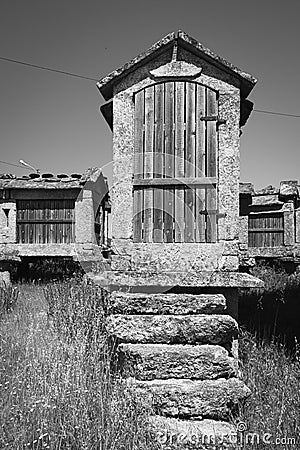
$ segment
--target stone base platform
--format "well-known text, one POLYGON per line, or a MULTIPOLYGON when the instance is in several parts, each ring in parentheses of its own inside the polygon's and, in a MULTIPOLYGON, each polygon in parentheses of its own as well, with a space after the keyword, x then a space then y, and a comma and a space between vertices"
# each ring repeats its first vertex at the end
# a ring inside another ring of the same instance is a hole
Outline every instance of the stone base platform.
POLYGON ((175 287, 194 288, 192 289, 203 288, 258 288, 263 287, 263 282, 259 279, 251 275, 245 273, 213 271, 203 272, 165 272, 155 273, 131 271, 124 272, 110 271, 109 270, 98 274, 88 273, 89 278, 95 283, 110 291, 122 290, 128 292, 143 292, 144 288, 146 293, 165 292, 175 287))

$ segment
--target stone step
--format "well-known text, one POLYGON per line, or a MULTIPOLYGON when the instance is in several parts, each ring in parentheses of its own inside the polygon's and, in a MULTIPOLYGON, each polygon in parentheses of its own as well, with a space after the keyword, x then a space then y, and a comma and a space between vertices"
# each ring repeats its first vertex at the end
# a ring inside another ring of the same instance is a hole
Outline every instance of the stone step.
POLYGON ((178 450, 179 447, 182 450, 217 450, 215 449, 229 450, 237 448, 237 437, 238 435, 236 427, 232 424, 227 422, 208 419, 198 420, 183 420, 158 416, 152 416, 150 423, 162 450, 178 450))
POLYGON ((245 384, 240 380, 235 377, 230 379, 206 380, 202 381, 175 379, 146 381, 132 380, 132 384, 136 392, 143 397, 150 403, 157 414, 179 418, 196 417, 220 420, 228 420, 238 412, 238 406, 244 402, 251 392, 245 384))
POLYGON ((201 294, 197 295, 189 294, 166 294, 144 293, 128 293, 116 291, 111 294, 109 302, 109 313, 114 314, 212 314, 223 313, 226 309, 226 300, 223 294, 201 294))
POLYGON ((129 375, 141 380, 146 380, 176 378, 184 378, 204 380, 208 379, 227 378, 237 376, 236 363, 235 359, 231 357, 226 349, 217 345, 179 345, 157 344, 121 344, 119 347, 119 354, 120 364, 123 374, 129 375))
POLYGON ((238 334, 238 326, 236 321, 229 315, 129 315, 112 315, 107 318, 107 330, 110 335, 126 343, 147 343, 188 344, 225 344, 231 342, 238 334))

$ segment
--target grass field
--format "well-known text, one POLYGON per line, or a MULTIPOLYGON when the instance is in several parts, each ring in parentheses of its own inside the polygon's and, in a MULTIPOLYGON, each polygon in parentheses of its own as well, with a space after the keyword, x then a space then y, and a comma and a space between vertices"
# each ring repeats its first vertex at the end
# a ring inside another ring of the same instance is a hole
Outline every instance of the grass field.
MULTIPOLYGON (((98 289, 77 281, 71 281, 45 285, 23 284, 17 286, 19 297, 16 303, 16 291, 11 291, 5 304, 14 307, 10 312, 2 314, 0 324, 0 411, 1 419, 0 448, 14 450, 29 448, 34 450, 47 449, 155 450, 160 448, 148 427, 149 407, 140 403, 119 379, 111 376, 110 366, 112 362, 110 345, 104 336, 102 327, 105 310, 105 298, 98 289)), ((249 443, 236 448, 255 449, 300 449, 300 362, 285 355, 284 349, 273 344, 258 343, 253 335, 243 331, 240 346, 243 376, 247 385, 252 389, 253 394, 243 411, 241 419, 246 425, 249 432, 258 434, 261 438, 259 445, 249 443), (298 438, 298 443, 284 443, 284 439, 298 438), (274 443, 263 443, 262 438, 266 433, 272 437, 265 437, 274 443), (280 444, 275 445, 275 439, 282 439, 280 444)))
POLYGON ((149 446, 150 434, 146 426, 147 409, 144 405, 140 405, 119 379, 112 379, 110 372, 110 350, 107 342, 102 333, 102 304, 100 292, 86 285, 67 282, 44 287, 24 284, 19 286, 20 296, 17 306, 13 312, 2 318, 0 325, 0 393, 0 409, 1 419, 0 448, 13 450, 26 448, 35 449, 116 449, 144 449, 149 446), (50 302, 51 316, 47 315, 50 302))

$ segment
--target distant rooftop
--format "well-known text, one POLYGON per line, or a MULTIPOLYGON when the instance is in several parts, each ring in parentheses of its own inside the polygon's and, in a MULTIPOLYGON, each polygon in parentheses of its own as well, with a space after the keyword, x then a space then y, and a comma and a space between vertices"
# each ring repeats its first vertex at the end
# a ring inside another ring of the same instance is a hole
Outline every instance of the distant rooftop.
POLYGON ((12 174, 0 173, 0 190, 7 189, 68 189, 77 188, 81 189, 87 181, 95 181, 102 174, 102 170, 99 168, 88 168, 83 174, 73 173, 69 175, 61 173, 56 175, 49 173, 45 173, 39 174, 35 172, 28 175, 18 176, 12 174))

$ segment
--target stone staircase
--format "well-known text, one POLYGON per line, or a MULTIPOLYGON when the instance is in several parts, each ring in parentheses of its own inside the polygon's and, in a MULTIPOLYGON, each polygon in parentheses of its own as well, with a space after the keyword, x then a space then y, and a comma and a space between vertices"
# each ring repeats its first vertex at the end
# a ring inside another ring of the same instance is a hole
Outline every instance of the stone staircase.
POLYGON ((223 294, 204 294, 138 293, 115 291, 110 294, 107 324, 107 330, 118 342, 118 364, 123 376, 142 399, 151 404, 154 412, 153 423, 163 449, 184 448, 192 449, 227 448, 235 448, 230 442, 230 435, 236 432, 236 428, 230 423, 238 414, 239 406, 250 395, 250 391, 239 378, 238 365, 235 345, 238 333, 238 325, 234 318, 226 313, 226 300, 223 294), (214 447, 215 443, 226 442, 222 447, 214 447))

